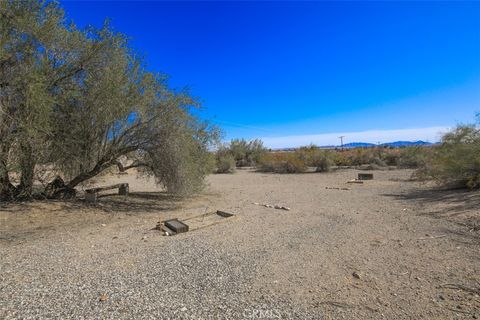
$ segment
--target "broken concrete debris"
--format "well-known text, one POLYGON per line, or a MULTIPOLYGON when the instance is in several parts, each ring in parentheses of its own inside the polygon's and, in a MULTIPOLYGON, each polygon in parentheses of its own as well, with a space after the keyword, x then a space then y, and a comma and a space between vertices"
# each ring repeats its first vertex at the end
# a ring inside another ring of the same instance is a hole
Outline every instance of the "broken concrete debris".
POLYGON ((289 207, 277 205, 263 204, 255 202, 253 202, 254 205, 263 206, 269 208, 279 209, 288 211, 292 210, 289 207))
POLYGON ((354 180, 348 180, 347 183, 348 183, 363 184, 364 182, 360 180, 356 179, 352 179, 354 180))

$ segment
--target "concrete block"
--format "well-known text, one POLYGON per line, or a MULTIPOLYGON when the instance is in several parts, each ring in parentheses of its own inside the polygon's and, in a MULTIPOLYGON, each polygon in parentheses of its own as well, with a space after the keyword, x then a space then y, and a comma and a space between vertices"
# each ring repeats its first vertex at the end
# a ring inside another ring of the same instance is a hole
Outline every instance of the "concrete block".
POLYGON ((189 230, 189 226, 184 223, 183 223, 177 219, 173 219, 164 222, 165 226, 177 233, 181 233, 186 232, 189 230))
POLYGON ((358 173, 358 180, 373 180, 373 174, 371 173, 358 173))

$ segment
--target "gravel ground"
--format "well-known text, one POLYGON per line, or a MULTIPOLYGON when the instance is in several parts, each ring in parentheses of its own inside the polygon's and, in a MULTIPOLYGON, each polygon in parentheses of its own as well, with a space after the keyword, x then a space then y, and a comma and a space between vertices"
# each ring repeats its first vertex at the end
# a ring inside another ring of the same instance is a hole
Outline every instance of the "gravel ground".
POLYGON ((131 175, 110 177, 98 181, 98 185, 128 181, 132 193, 128 198, 113 195, 102 197, 96 207, 82 202, 40 202, 12 204, 0 208, 0 318, 5 319, 357 319, 471 319, 480 317, 479 193, 456 191, 439 191, 409 180, 411 170, 373 171, 376 178, 361 185, 346 185, 346 181, 355 177, 358 170, 344 170, 336 172, 283 175, 257 173, 250 170, 238 170, 234 175, 210 175, 208 190, 202 195, 188 199, 179 199, 164 194, 149 181, 138 179, 131 175), (162 236, 160 232, 152 229, 158 220, 177 217, 184 218, 218 209, 234 212, 239 217, 211 227, 171 237, 162 236), (258 206, 254 202, 291 207, 291 212, 258 206), (329 189, 325 187, 349 188, 349 190, 329 189))

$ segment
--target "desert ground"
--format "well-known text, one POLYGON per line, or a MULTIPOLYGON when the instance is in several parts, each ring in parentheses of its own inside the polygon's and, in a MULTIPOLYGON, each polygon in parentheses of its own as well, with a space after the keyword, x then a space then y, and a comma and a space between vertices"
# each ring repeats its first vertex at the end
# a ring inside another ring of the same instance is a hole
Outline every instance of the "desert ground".
POLYGON ((480 317, 480 197, 478 192, 440 190, 429 184, 422 184, 411 179, 412 170, 371 171, 375 178, 362 184, 345 184, 360 171, 347 169, 329 173, 312 173, 283 175, 259 173, 246 168, 235 173, 209 176, 206 191, 194 197, 180 198, 164 193, 153 181, 133 174, 108 176, 94 182, 99 186, 128 181, 131 193, 128 197, 106 193, 95 206, 80 199, 73 201, 39 201, 1 205, 0 214, 0 319, 338 319, 476 319, 480 317), (158 221, 173 218, 183 219, 221 209, 236 214, 234 218, 217 218, 219 223, 209 226, 210 222, 199 219, 190 220, 199 229, 173 236, 166 236, 154 229, 158 221), (290 211, 266 207, 257 204, 288 206, 290 211))

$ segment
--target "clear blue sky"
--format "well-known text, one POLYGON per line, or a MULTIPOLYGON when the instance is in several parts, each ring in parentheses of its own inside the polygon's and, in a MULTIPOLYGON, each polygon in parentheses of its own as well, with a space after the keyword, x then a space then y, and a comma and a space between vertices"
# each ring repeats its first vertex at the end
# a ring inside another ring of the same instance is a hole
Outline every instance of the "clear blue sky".
POLYGON ((347 133, 347 141, 357 140, 357 135, 364 140, 382 141, 397 137, 389 135, 388 130, 421 129, 415 138, 432 140, 439 129, 473 121, 475 112, 480 111, 480 3, 470 2, 135 2, 85 2, 63 1, 67 16, 81 26, 89 24, 101 26, 105 18, 110 18, 114 29, 131 37, 131 46, 145 56, 150 69, 170 74, 173 87, 189 86, 193 94, 200 97, 205 109, 202 115, 219 123, 227 133, 226 138, 275 138, 280 147, 284 136, 305 136, 305 144, 314 135, 347 133), (371 139, 357 133, 376 129, 371 139))

